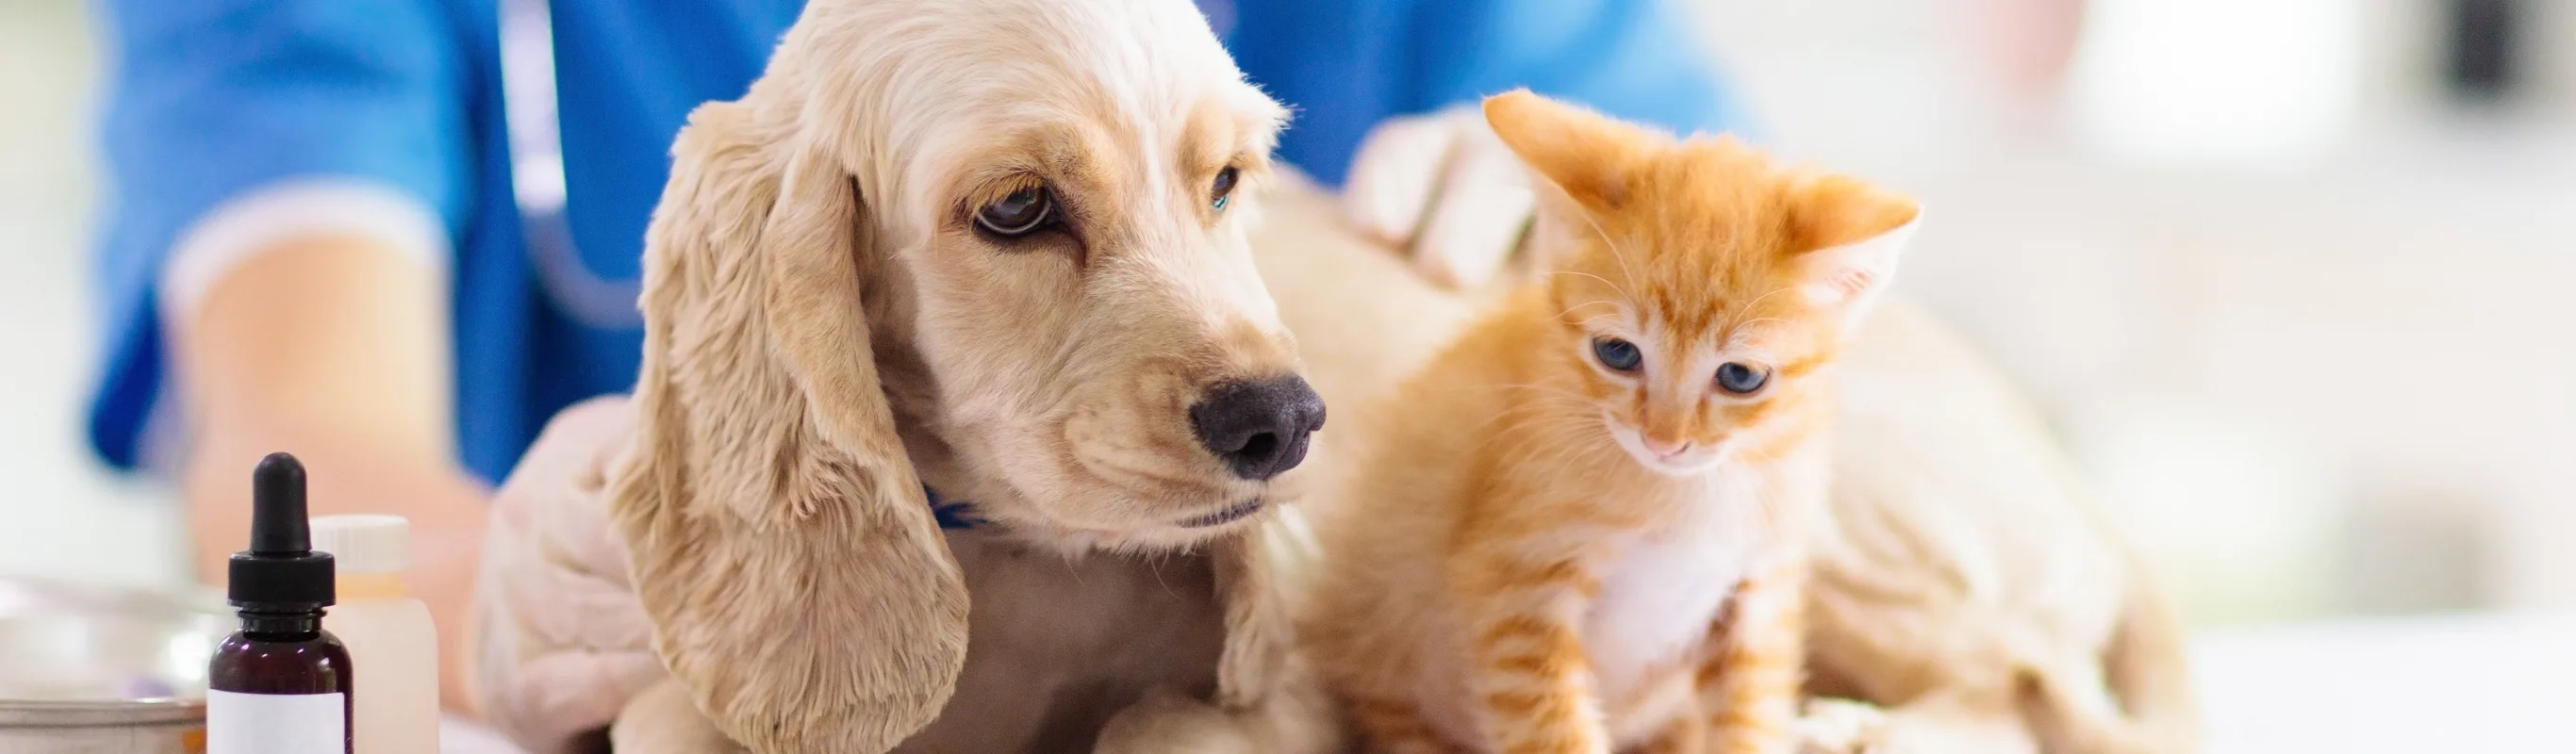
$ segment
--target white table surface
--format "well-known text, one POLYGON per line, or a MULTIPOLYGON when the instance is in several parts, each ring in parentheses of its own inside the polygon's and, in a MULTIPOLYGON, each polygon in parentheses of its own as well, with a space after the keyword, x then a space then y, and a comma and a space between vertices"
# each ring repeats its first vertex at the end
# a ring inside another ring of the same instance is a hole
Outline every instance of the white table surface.
MULTIPOLYGON (((2576 650, 2576 615, 2531 617, 2476 616, 2344 621, 2255 628, 2203 630, 2193 641, 2194 670, 2208 733, 2206 754, 2424 754, 2576 752, 2576 650)), ((468 724, 450 721, 442 747, 443 754, 520 754, 497 736, 468 724)))
POLYGON ((2339 622, 2254 629, 2204 631, 2194 642, 2195 675, 2208 734, 2208 754, 2334 753, 2338 754, 2532 752, 2576 752, 2576 615, 2535 617, 2451 617, 2339 622))
POLYGON ((451 717, 441 723, 440 754, 525 754, 500 735, 476 723, 451 717))

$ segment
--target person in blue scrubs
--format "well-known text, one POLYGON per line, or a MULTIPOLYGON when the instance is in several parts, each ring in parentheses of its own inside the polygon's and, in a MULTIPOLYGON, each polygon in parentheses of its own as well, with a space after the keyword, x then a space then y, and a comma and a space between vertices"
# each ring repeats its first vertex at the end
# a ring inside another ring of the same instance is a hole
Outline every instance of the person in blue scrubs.
MULTIPOLYGON (((283 447, 308 457, 315 514, 362 510, 402 513, 416 526, 414 582, 439 619, 442 638, 460 638, 488 493, 553 414, 581 398, 629 390, 642 338, 631 307, 645 227, 665 179, 668 145, 692 107, 742 94, 802 5, 802 0, 374 0, 107 0, 101 6, 114 57, 103 125, 110 191, 96 271, 104 359, 88 429, 96 453, 112 465, 177 473, 206 579, 217 579, 248 525, 244 477, 259 454, 283 447), (512 117, 546 81, 527 51, 550 58, 557 114, 536 124, 512 117), (513 148, 513 130, 559 125, 560 156, 513 148), (532 221, 522 209, 531 196, 565 200, 561 223, 532 221), (504 12, 551 14, 551 34, 502 24, 504 12)), ((1201 6, 1250 78, 1298 112, 1278 155, 1330 186, 1342 182, 1357 147, 1377 124, 1521 86, 1683 131, 1726 128, 1732 116, 1677 12, 1653 0, 1202 0, 1201 6)))

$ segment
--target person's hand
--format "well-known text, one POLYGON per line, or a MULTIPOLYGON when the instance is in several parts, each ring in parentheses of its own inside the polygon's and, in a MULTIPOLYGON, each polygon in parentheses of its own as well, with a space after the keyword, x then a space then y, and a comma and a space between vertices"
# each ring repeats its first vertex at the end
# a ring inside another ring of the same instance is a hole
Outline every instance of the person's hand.
POLYGON ((1478 109, 1463 106, 1428 115, 1391 118, 1377 125, 1361 143, 1348 174, 1344 193, 1345 211, 1362 231, 1404 251, 1422 274, 1441 285, 1468 289, 1482 284, 1499 271, 1519 245, 1529 225, 1535 203, 1524 166, 1490 130, 1478 109))
POLYGON ((634 408, 623 398, 598 398, 566 409, 550 422, 497 493, 486 537, 476 607, 475 689, 486 719, 521 745, 542 754, 569 750, 582 737, 609 724, 631 698, 665 675, 651 647, 651 626, 627 578, 627 549, 611 527, 607 485, 610 470, 633 441, 634 408))

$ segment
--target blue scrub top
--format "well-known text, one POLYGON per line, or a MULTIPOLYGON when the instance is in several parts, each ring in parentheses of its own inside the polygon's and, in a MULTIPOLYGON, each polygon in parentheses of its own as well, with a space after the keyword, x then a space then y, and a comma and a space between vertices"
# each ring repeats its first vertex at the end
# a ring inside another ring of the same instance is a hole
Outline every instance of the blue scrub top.
MULTIPOLYGON (((437 211, 451 235, 458 440, 463 463, 486 480, 499 480, 554 411, 586 397, 629 390, 640 358, 641 331, 586 327, 559 313, 536 283, 513 200, 501 103, 496 0, 110 0, 101 6, 115 56, 103 127, 110 191, 96 270, 104 362, 87 429, 97 454, 122 469, 141 461, 146 426, 163 397, 166 346, 156 304, 159 270, 175 237, 208 209, 239 193, 283 178, 367 178, 407 191, 437 211)), ((1682 131, 1728 128, 1733 115, 1678 14, 1654 0, 1201 0, 1246 75, 1297 112, 1278 156, 1337 186, 1363 133, 1387 116, 1431 111, 1520 85, 1682 131)), ((669 143, 696 104, 739 97, 802 7, 802 0, 553 0, 554 31, 570 225, 589 270, 611 281, 637 276, 644 229, 666 179, 669 143)))

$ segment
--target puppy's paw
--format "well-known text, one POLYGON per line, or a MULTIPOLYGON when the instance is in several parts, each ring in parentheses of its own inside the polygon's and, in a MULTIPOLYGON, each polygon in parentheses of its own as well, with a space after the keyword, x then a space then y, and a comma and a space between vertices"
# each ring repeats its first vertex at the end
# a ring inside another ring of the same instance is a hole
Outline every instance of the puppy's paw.
POLYGON ((1888 727, 1887 713, 1875 706, 1846 699, 1817 698, 1808 700, 1801 716, 1792 726, 1792 733, 1799 742, 1799 754, 1892 754, 1885 744, 1888 727))
POLYGON ((1260 754, 1261 749, 1242 721, 1213 705, 1167 689, 1157 689, 1111 718, 1103 727, 1094 749, 1096 754, 1260 754))

